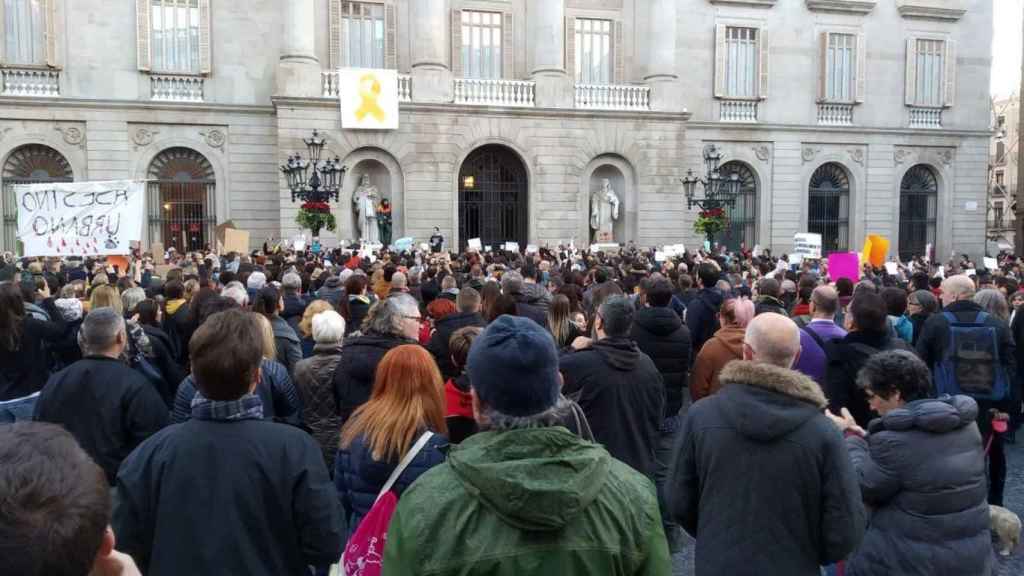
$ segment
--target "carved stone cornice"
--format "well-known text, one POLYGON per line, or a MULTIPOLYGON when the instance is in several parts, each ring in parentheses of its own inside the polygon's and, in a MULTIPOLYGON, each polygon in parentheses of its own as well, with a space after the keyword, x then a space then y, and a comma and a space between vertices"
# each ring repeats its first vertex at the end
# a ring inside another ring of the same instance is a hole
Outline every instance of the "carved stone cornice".
POLYGON ((877 0, 806 0, 806 4, 809 10, 814 11, 841 13, 860 15, 865 15, 871 12, 877 3, 877 0))
POLYGON ((897 0, 897 7, 901 16, 905 18, 934 20, 954 22, 959 20, 966 12, 962 0, 897 0))

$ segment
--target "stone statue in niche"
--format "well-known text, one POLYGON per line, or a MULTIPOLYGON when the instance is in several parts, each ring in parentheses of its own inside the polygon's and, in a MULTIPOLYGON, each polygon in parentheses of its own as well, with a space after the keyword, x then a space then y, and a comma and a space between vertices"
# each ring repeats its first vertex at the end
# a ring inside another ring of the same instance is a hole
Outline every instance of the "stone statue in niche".
POLYGON ((615 242, 614 233, 614 223, 619 217, 620 200, 612 187, 609 179, 605 178, 601 182, 601 188, 593 193, 590 198, 590 225, 595 243, 610 243, 615 242))
POLYGON ((372 185, 368 174, 362 174, 360 184, 354 193, 352 199, 355 207, 357 234, 358 239, 365 243, 375 244, 379 243, 379 229, 377 223, 376 208, 379 196, 378 189, 372 185))

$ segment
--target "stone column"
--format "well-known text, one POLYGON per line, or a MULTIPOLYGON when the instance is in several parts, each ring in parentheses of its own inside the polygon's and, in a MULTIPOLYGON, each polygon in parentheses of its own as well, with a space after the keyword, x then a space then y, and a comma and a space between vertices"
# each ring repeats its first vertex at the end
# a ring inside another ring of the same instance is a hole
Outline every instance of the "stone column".
POLYGON ((451 102, 453 97, 452 77, 450 64, 451 54, 451 12, 448 0, 410 0, 409 4, 413 87, 413 99, 419 102, 451 102))
POLYGON ((647 20, 648 25, 645 37, 647 59, 645 80, 651 88, 651 109, 663 111, 683 111, 681 86, 676 71, 676 53, 677 17, 676 0, 651 0, 647 20))
POLYGON ((282 39, 277 78, 277 94, 282 96, 305 97, 318 97, 322 94, 321 73, 321 66, 315 52, 315 31, 316 25, 314 7, 314 0, 285 0, 282 4, 284 8, 282 23, 282 39))
POLYGON ((527 0, 526 5, 527 47, 530 78, 536 85, 535 89, 536 105, 540 107, 573 107, 573 83, 565 68, 565 13, 564 0, 527 0))

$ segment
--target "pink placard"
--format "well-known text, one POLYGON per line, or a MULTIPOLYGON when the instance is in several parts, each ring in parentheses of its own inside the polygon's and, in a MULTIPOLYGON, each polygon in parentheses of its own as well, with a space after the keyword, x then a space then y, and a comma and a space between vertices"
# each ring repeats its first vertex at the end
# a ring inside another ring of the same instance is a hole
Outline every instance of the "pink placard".
POLYGON ((828 255, 828 267, 830 280, 834 282, 840 278, 848 278, 854 282, 858 282, 860 274, 859 255, 854 252, 848 252, 846 253, 833 253, 828 255))

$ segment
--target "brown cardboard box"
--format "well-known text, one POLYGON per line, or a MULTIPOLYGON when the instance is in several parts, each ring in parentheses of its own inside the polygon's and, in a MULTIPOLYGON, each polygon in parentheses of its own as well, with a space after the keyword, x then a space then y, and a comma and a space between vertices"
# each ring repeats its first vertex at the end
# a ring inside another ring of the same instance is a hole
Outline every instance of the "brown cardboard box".
POLYGON ((249 251, 250 234, 248 231, 230 228, 225 230, 225 236, 223 244, 225 253, 233 252, 246 253, 249 251))

